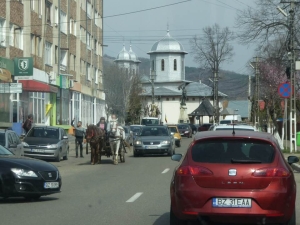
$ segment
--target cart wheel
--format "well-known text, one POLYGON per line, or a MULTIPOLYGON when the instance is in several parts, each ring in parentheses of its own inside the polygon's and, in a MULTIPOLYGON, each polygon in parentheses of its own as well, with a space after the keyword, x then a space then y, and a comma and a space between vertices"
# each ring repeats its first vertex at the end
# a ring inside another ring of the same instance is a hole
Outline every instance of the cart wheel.
POLYGON ((123 149, 120 153, 120 160, 123 164, 125 161, 125 153, 123 149))

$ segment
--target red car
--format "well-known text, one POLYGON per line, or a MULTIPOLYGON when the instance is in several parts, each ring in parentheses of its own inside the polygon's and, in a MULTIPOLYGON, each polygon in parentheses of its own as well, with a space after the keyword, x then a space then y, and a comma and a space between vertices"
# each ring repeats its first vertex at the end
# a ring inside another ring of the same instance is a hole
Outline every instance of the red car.
POLYGON ((210 126, 214 124, 211 123, 206 123, 202 124, 202 125, 198 127, 198 132, 205 131, 209 130, 210 126))
POLYGON ((272 134, 261 132, 245 131, 239 130, 237 131, 216 131, 199 132, 196 134, 183 159, 181 154, 176 154, 171 157, 175 161, 180 161, 179 166, 175 169, 170 188, 171 205, 170 214, 170 225, 187 224, 189 220, 193 221, 197 220, 204 224, 218 223, 237 224, 269 224, 271 223, 291 225, 296 225, 295 207, 296 191, 296 185, 293 172, 290 165, 299 161, 298 157, 289 155, 288 162, 284 159, 277 141, 272 134))

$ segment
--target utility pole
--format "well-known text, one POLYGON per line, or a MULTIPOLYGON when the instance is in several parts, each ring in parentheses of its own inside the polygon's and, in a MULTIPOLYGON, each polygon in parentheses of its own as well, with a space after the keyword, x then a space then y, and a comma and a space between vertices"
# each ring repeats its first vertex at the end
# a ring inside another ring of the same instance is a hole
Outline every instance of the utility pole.
POLYGON ((251 118, 251 75, 249 75, 248 86, 248 118, 251 118))
POLYGON ((296 152, 296 92, 295 88, 296 84, 295 79, 295 58, 294 33, 294 20, 295 14, 294 10, 295 6, 294 0, 290 1, 290 9, 289 14, 290 12, 289 23, 290 34, 289 47, 288 51, 289 49, 288 55, 290 55, 290 63, 291 67, 290 72, 290 82, 292 90, 290 96, 290 152, 296 152))
POLYGON ((258 62, 259 60, 257 56, 256 58, 255 69, 256 85, 256 111, 257 109, 256 114, 257 114, 256 116, 256 120, 255 123, 256 121, 259 127, 259 107, 260 109, 259 104, 259 77, 258 62))
POLYGON ((215 64, 214 68, 214 72, 213 87, 213 97, 214 97, 213 101, 215 112, 215 123, 219 123, 219 106, 218 89, 218 69, 215 64))
POLYGON ((151 70, 150 79, 152 86, 152 105, 154 105, 154 80, 156 75, 154 70, 151 70))
MULTIPOLYGON (((61 11, 60 13, 61 7, 61 2, 62 1, 58 0, 58 36, 57 59, 57 71, 59 79, 60 77, 60 81, 61 83, 62 82, 62 78, 60 74, 60 68, 61 46, 61 42, 60 38, 61 32, 61 11)), ((62 85, 60 82, 60 105, 59 108, 60 106, 59 112, 60 110, 60 117, 59 124, 63 124, 62 116, 63 114, 63 105, 62 107, 63 101, 62 99, 63 95, 62 85)))

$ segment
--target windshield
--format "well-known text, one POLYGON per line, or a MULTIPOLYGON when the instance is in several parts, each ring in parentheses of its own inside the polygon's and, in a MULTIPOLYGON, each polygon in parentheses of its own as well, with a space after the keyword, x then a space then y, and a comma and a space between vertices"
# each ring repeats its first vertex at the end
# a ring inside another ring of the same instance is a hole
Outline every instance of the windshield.
POLYGON ((166 128, 160 128, 152 127, 150 128, 146 127, 148 128, 143 128, 141 132, 141 136, 168 136, 168 132, 166 128))
POLYGON ((176 128, 174 127, 169 127, 170 132, 177 133, 178 132, 176 128))
POLYGON ((188 129, 189 127, 189 125, 178 125, 178 129, 188 129))
POLYGON ((212 141, 210 140, 196 143, 192 148, 192 157, 193 161, 197 162, 216 163, 232 163, 232 160, 240 161, 244 161, 256 163, 272 163, 274 156, 274 148, 270 144, 258 141, 247 141, 239 140, 241 141, 233 140, 235 141, 218 140, 216 139, 212 141))
POLYGON ((47 138, 58 139, 59 137, 59 130, 56 128, 51 128, 45 127, 47 128, 41 127, 34 127, 27 135, 27 137, 32 137, 47 138))
POLYGON ((3 155, 14 155, 14 154, 4 147, 0 145, 0 156, 3 155))
POLYGON ((0 133, 0 145, 6 146, 5 145, 5 133, 0 133))
POLYGON ((155 119, 142 119, 141 124, 144 125, 159 125, 159 121, 156 117, 155 119))
POLYGON ((230 124, 231 122, 231 120, 222 120, 221 119, 220 124, 230 124))

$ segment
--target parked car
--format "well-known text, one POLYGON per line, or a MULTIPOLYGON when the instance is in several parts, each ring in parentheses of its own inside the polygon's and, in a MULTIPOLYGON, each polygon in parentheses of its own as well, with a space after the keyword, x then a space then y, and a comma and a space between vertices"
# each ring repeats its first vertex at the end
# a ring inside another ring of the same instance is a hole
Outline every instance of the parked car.
POLYGON ((197 132, 197 126, 196 128, 195 124, 189 124, 190 128, 191 127, 193 135, 194 134, 197 132))
POLYGON ((177 124, 177 126, 181 136, 184 137, 186 137, 191 138, 193 133, 191 128, 189 124, 177 124))
POLYGON ((232 130, 198 132, 189 146, 184 156, 177 154, 173 155, 172 159, 180 162, 173 174, 171 181, 170 191, 171 201, 170 224, 183 224, 190 220, 200 220, 201 224, 219 223, 232 224, 291 224, 296 225, 295 208, 296 195, 297 189, 293 171, 290 165, 299 161, 298 156, 289 156, 286 162, 278 143, 274 136, 270 133, 236 130, 233 134, 232 130))
POLYGON ((137 156, 147 154, 167 154, 171 156, 175 153, 175 140, 173 136, 169 131, 167 127, 168 126, 160 125, 153 125, 149 126, 146 126, 142 127, 140 132, 137 136, 134 142, 133 147, 134 156, 136 157, 137 156))
POLYGON ((132 132, 128 126, 121 126, 124 128, 125 134, 125 140, 128 144, 132 145, 133 143, 133 141, 132 132))
POLYGON ((182 146, 181 145, 181 136, 177 126, 175 125, 167 125, 170 132, 174 137, 175 141, 175 145, 178 147, 182 146))
POLYGON ((51 126, 34 126, 26 135, 23 140, 24 150, 24 156, 31 157, 41 159, 54 160, 58 163, 61 159, 62 156, 64 160, 68 160, 69 148, 69 143, 67 134, 63 128, 51 126))
POLYGON ((24 150, 23 145, 17 133, 12 130, 2 129, 0 129, 0 144, 10 150, 14 155, 19 156, 23 156, 24 154, 24 150))
POLYGON ((198 132, 207 131, 208 131, 211 125, 214 125, 211 123, 205 123, 201 125, 198 127, 198 132))
POLYGON ((24 157, 18 157, 1 145, 0 147, 0 196, 4 198, 13 197, 24 197, 28 199, 37 199, 43 196, 52 194, 59 193, 62 185, 61 181, 61 177, 59 171, 57 167, 47 162, 35 159, 24 157))

